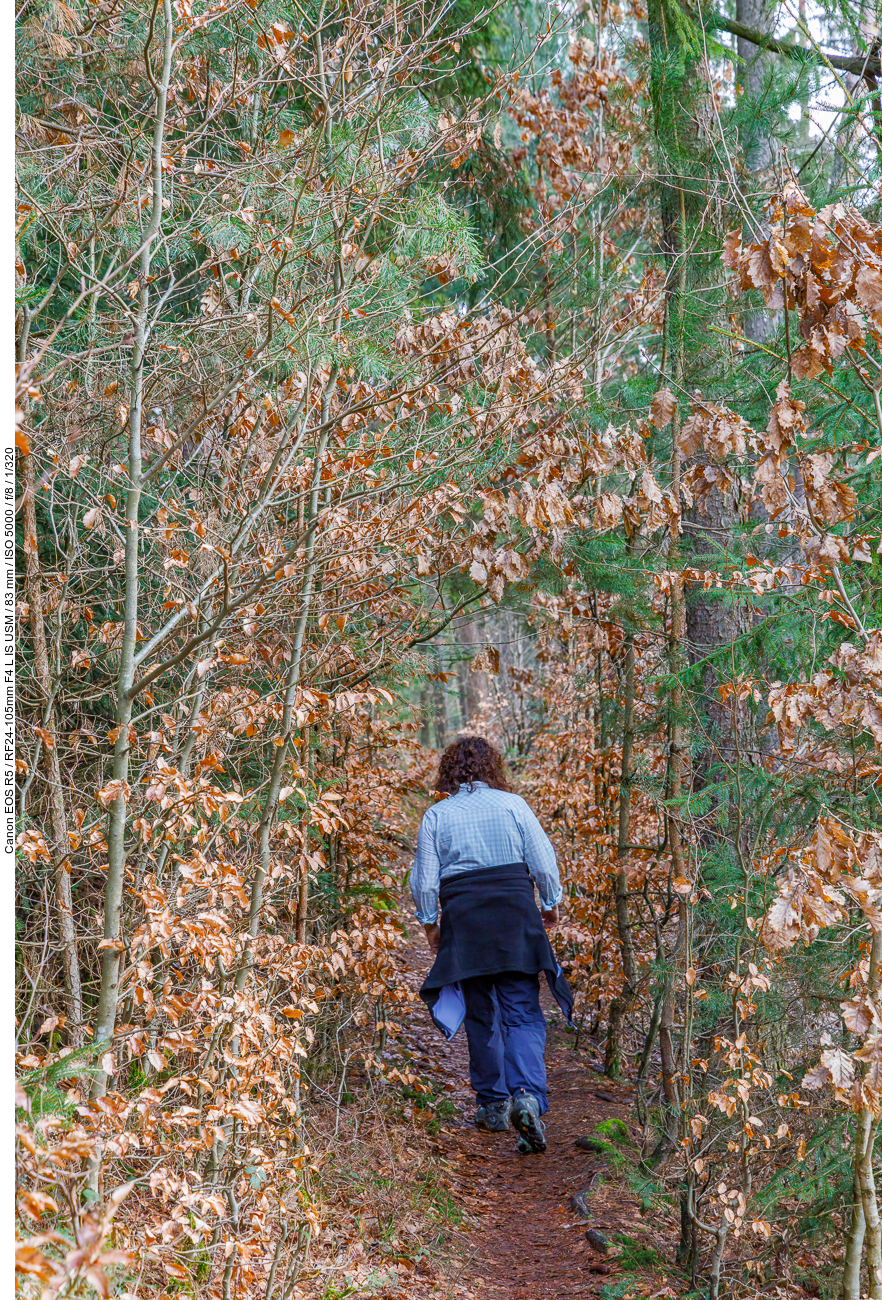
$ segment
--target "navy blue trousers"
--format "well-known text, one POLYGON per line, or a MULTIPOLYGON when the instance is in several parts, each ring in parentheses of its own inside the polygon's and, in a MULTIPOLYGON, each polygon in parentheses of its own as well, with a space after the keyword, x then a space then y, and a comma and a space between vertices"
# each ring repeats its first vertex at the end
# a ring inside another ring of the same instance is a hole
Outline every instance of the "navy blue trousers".
POLYGON ((461 983, 466 1008, 465 1025, 469 1047, 471 1084, 481 1105, 505 1099, 522 1089, 538 1098, 542 1114, 547 1110, 546 1073, 544 1057, 546 1026, 539 1000, 539 975, 516 972, 466 978, 461 983))

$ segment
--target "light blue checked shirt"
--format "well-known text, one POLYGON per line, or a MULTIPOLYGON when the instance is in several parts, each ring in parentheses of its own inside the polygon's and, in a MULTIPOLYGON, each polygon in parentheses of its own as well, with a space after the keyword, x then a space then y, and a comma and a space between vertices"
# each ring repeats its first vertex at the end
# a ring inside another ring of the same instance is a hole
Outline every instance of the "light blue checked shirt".
POLYGON ((410 878, 410 886, 418 918, 424 925, 437 922, 440 881, 463 872, 525 861, 538 888, 543 908, 549 910, 560 902, 563 895, 553 847, 536 817, 524 799, 516 794, 490 788, 485 782, 474 781, 471 791, 468 785, 461 786, 458 792, 428 809, 420 824, 416 855, 410 878))

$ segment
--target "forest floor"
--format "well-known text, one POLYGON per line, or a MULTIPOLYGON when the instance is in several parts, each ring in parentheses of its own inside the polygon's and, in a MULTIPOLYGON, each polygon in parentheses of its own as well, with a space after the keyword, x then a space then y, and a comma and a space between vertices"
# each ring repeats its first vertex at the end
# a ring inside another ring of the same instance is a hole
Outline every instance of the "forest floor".
MULTIPOLYGON (((546 1117, 548 1148, 544 1155, 519 1155, 514 1131, 498 1135, 477 1129, 472 1122, 475 1104, 468 1077, 468 1051, 464 1029, 448 1044, 437 1034, 420 1002, 413 1005, 410 1018, 422 1020, 414 1047, 433 1076, 435 1091, 442 1091, 459 1112, 440 1127, 432 1148, 446 1160, 450 1193, 464 1213, 463 1228, 448 1241, 451 1257, 443 1270, 455 1293, 497 1300, 567 1300, 607 1295, 673 1296, 662 1251, 670 1253, 671 1227, 669 1215, 645 1216, 625 1177, 627 1166, 636 1162, 639 1138, 633 1115, 633 1089, 623 1082, 610 1082, 591 1061, 592 1046, 582 1039, 582 1051, 574 1051, 574 1033, 566 1029, 547 989, 543 987, 543 1004, 549 1027, 547 1053, 549 1112, 546 1117), (611 1156, 591 1153, 575 1145, 580 1136, 607 1137, 619 1128, 611 1156), (587 1230, 593 1230, 609 1243, 604 1251, 586 1240, 587 1230), (582 1214, 572 1200, 581 1192, 591 1217, 582 1214)), ((431 962, 422 935, 405 952, 407 982, 416 993, 431 962)), ((435 1292, 447 1289, 438 1277, 435 1292)))
MULTIPOLYGON (((476 1129, 464 1029, 448 1044, 433 1026, 424 1004, 415 998, 387 1009, 391 1035, 381 1056, 386 1066, 420 1082, 421 1092, 390 1079, 381 1105, 368 1080, 353 1076, 349 1104, 324 1107, 336 1141, 327 1143, 316 1130, 316 1147, 333 1151, 320 1176, 326 1228, 291 1294, 298 1300, 499 1300, 659 1300, 684 1294, 689 1287, 673 1267, 672 1246, 678 1234, 671 1207, 657 1201, 645 1214, 631 1182, 641 1147, 630 1085, 602 1077, 598 1049, 584 1034, 576 1052, 574 1031, 565 1027, 549 993, 543 986, 543 1004, 549 1028, 546 1056, 550 1110, 546 1117, 548 1149, 543 1155, 518 1155, 514 1130, 499 1135, 476 1129), (576 1145, 581 1136, 606 1144, 597 1154, 576 1145), (602 1236, 599 1248, 586 1239, 590 1229, 602 1236), (584 1214, 572 1200, 581 1193, 584 1214)), ((410 938, 397 956, 401 977, 415 996, 431 963, 428 946, 409 905, 402 915, 410 938)))

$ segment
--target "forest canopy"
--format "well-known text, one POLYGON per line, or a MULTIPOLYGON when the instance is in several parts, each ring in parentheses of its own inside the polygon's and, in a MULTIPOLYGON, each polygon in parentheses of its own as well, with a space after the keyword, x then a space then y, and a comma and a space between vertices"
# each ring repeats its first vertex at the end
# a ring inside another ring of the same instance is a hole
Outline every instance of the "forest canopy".
POLYGON ((882 1233, 874 1170, 882 1105, 882 54, 875 10, 751 0, 554 4, 514 0, 26 0, 17 12, 16 365, 18 697, 16 959, 17 1282, 21 1296, 204 1297, 240 1300, 457 1294, 429 1209, 416 1210, 415 1245, 375 1269, 353 1163, 357 1133, 424 1153, 455 1110, 413 1044, 415 920, 405 901, 417 820, 431 801, 440 749, 462 732, 489 736, 553 841, 565 891, 555 945, 578 1000, 569 1051, 632 1092, 635 1149, 615 1166, 661 1243, 653 1266, 620 1251, 604 1300, 647 1296, 882 1298, 882 1233))

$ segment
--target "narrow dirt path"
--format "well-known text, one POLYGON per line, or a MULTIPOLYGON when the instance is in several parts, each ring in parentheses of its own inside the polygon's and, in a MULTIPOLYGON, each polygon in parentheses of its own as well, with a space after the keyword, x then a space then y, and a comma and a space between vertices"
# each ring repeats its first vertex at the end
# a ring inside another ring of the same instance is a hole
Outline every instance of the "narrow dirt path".
MULTIPOLYGON (((445 1123, 436 1137, 436 1150, 453 1163, 451 1191, 466 1213, 466 1226, 457 1245, 462 1261, 455 1281, 487 1300, 567 1300, 601 1295, 603 1287, 617 1278, 628 1260, 619 1260, 613 1235, 623 1233, 653 1250, 662 1243, 640 1211, 640 1204, 604 1157, 576 1147, 576 1138, 592 1134, 600 1122, 614 1118, 625 1123, 635 1138, 630 1087, 610 1082, 590 1068, 584 1052, 573 1052, 573 1036, 562 1028, 556 1007, 546 989, 543 1003, 550 1030, 546 1057, 549 1077, 548 1151, 543 1155, 519 1156, 514 1133, 490 1134, 473 1127, 474 1098, 469 1086, 467 1044, 463 1030, 447 1045, 426 1016, 411 1040, 423 1074, 458 1107, 459 1116, 445 1123), (606 1254, 591 1245, 584 1234, 590 1227, 609 1239, 611 1248, 606 1254), (571 1202, 575 1194, 585 1191, 591 1218, 584 1218, 571 1202)), ((427 946, 420 936, 407 951, 405 979, 416 992, 430 963, 427 946)), ((652 1269, 642 1272, 641 1280, 664 1288, 664 1273, 652 1269)), ((411 1027, 418 1022, 422 1007, 412 1011, 411 1027)))

